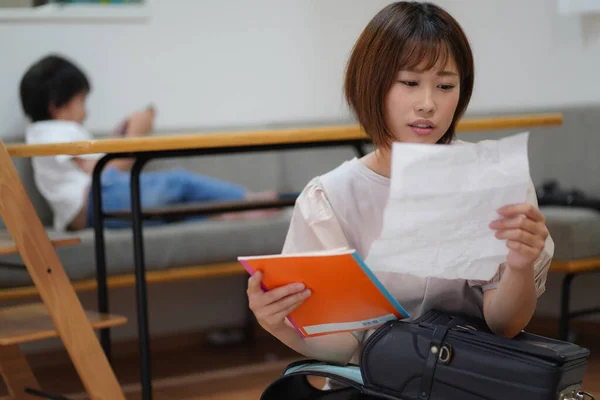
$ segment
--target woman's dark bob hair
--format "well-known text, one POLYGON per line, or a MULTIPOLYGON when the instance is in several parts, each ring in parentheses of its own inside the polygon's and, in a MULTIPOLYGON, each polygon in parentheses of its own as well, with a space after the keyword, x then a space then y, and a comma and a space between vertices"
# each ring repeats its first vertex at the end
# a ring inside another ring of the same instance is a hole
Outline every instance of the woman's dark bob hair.
POLYGON ((460 78, 460 96, 453 120, 448 130, 438 142, 442 144, 450 143, 454 139, 456 123, 463 115, 471 99, 474 83, 474 62, 471 47, 463 30, 456 20, 446 11, 434 4, 410 1, 400 1, 386 6, 368 24, 356 42, 347 65, 344 87, 346 100, 361 126, 377 147, 389 147, 394 139, 386 124, 385 99, 399 71, 403 69, 414 69, 422 63, 426 61, 425 70, 432 68, 440 61, 443 66, 451 56, 456 63, 460 78))

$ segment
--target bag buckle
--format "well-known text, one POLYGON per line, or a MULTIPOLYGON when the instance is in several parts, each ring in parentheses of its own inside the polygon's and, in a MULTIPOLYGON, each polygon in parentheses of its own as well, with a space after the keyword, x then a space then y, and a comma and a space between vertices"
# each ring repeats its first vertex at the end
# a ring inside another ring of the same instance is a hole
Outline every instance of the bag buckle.
POLYGON ((438 361, 444 364, 448 364, 450 361, 452 357, 452 347, 451 345, 446 343, 447 344, 443 344, 440 349, 436 346, 432 346, 430 350, 432 354, 437 355, 438 359, 438 361))
POLYGON ((466 324, 467 325, 457 325, 451 328, 450 329, 454 331, 461 332, 467 332, 476 331, 478 330, 474 327, 470 325, 466 324))
POLYGON ((595 400, 595 397, 589 393, 584 391, 578 391, 576 395, 576 399, 579 400, 586 400, 586 398, 588 398, 592 400, 595 400))
POLYGON ((566 388, 559 393, 558 400, 589 400, 587 399, 595 400, 595 397, 589 393, 581 390, 580 385, 575 385, 566 388))

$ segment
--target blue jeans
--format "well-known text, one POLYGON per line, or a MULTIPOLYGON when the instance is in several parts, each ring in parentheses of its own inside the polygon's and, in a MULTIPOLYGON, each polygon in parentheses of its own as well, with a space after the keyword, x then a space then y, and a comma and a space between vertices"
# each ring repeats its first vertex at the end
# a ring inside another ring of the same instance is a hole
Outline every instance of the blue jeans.
MULTIPOLYGON (((217 179, 192 173, 183 169, 173 169, 166 171, 149 172, 140 174, 140 185, 141 203, 143 209, 162 207, 175 204, 194 203, 209 201, 227 201, 242 200, 246 197, 247 189, 242 186, 217 179)), ((108 212, 131 209, 130 188, 130 171, 121 171, 115 168, 109 168, 102 174, 101 183, 102 208, 104 212, 108 212)), ((124 228, 131 227, 131 221, 125 220, 105 219, 105 228, 124 228)), ((87 214, 87 227, 93 226, 93 203, 92 192, 90 189, 87 214)), ((145 220, 144 225, 156 225, 166 223, 160 220, 145 220)), ((192 218, 198 220, 197 216, 192 218)))

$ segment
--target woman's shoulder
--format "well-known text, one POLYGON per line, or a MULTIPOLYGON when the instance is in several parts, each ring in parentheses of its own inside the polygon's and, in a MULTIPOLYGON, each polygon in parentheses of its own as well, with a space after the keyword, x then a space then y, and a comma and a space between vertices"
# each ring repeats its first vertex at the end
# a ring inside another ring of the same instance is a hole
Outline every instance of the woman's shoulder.
POLYGON ((322 181, 323 174, 312 178, 305 186, 296 200, 295 207, 307 220, 312 220, 318 218, 327 218, 331 211, 331 205, 325 191, 322 181))
POLYGON ((322 181, 332 180, 347 179, 350 177, 354 176, 354 171, 357 165, 361 163, 358 158, 355 157, 345 161, 336 167, 321 175, 318 178, 322 181))
POLYGON ((294 253, 344 247, 348 246, 345 235, 340 225, 335 212, 323 185, 322 175, 313 178, 308 182, 296 200, 290 226, 283 249, 283 253, 294 253))
POLYGON ((356 158, 344 162, 335 168, 329 171, 311 178, 304 187, 296 201, 296 205, 303 214, 307 214, 310 212, 313 216, 326 217, 331 213, 332 204, 329 197, 334 197, 340 192, 340 188, 347 184, 353 175, 352 171, 354 163, 361 162, 356 158))
POLYGON ((354 158, 344 162, 337 167, 323 174, 312 178, 305 186, 296 202, 297 210, 309 221, 322 221, 333 218, 335 214, 338 219, 345 220, 354 214, 364 214, 359 208, 365 207, 364 194, 369 193, 370 205, 378 209, 378 204, 370 204, 376 200, 380 200, 383 206, 389 193, 389 179, 378 175, 369 169, 358 158, 354 158))
POLYGON ((345 161, 336 167, 322 174, 312 177, 305 186, 302 193, 311 194, 317 192, 323 192, 332 182, 336 182, 340 183, 352 178, 353 174, 352 170, 356 163, 361 162, 356 158, 345 161))
POLYGON ((390 182, 389 178, 380 175, 371 169, 359 159, 356 157, 343 163, 336 168, 319 177, 320 182, 327 192, 334 193, 339 193, 343 196, 347 196, 350 193, 360 192, 366 190, 366 191, 388 190, 390 182))

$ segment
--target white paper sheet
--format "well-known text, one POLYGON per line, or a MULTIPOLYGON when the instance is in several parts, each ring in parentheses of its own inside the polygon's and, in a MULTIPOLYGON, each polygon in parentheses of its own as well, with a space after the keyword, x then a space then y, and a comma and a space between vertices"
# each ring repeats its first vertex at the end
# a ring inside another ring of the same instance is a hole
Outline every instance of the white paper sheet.
POLYGON ((373 244, 365 261, 373 271, 389 271, 415 275, 453 279, 489 280, 495 275, 500 264, 506 260, 508 252, 505 241, 497 239, 488 224, 501 216, 496 212, 501 206, 525 202, 530 179, 527 144, 530 133, 526 132, 498 140, 448 145, 438 145, 394 143, 392 150, 392 163, 390 197, 385 211, 381 236, 373 244))

